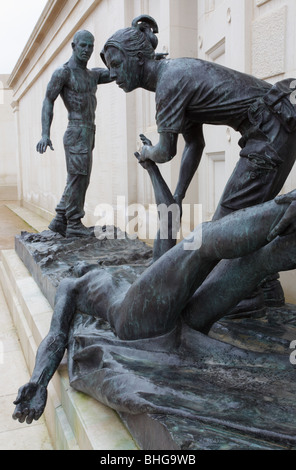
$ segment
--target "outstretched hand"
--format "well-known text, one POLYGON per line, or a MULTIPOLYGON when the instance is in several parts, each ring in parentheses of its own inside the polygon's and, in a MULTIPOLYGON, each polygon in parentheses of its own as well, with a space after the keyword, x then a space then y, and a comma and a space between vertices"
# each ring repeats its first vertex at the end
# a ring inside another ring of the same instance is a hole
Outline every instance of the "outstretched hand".
POLYGON ((285 235, 289 234, 296 231, 296 190, 295 190, 285 195, 279 196, 274 200, 278 204, 285 204, 289 203, 290 204, 287 210, 284 215, 276 226, 272 230, 267 237, 268 241, 271 241, 278 236, 285 235))
POLYGON ((54 150, 51 140, 48 138, 42 138, 38 143, 36 147, 37 152, 41 153, 42 154, 46 152, 47 147, 51 147, 50 148, 53 152, 54 150))
POLYGON ((47 398, 47 389, 42 385, 35 383, 30 382, 19 388, 17 399, 13 402, 16 406, 15 410, 12 416, 14 420, 19 420, 20 423, 27 422, 27 424, 31 424, 33 420, 38 420, 42 414, 44 410, 46 404, 47 398))

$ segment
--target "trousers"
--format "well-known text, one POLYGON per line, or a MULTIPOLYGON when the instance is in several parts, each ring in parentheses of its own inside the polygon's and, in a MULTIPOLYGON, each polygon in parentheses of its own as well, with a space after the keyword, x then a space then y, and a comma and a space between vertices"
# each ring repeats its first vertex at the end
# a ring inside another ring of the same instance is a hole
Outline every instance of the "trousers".
POLYGON ((91 123, 86 123, 82 121, 76 120, 74 121, 69 121, 68 127, 64 136, 64 146, 66 158, 67 172, 67 180, 63 194, 56 208, 57 216, 62 220, 77 222, 83 218, 85 214, 84 208, 86 192, 89 185, 92 166, 92 153, 95 141, 95 126, 91 123))

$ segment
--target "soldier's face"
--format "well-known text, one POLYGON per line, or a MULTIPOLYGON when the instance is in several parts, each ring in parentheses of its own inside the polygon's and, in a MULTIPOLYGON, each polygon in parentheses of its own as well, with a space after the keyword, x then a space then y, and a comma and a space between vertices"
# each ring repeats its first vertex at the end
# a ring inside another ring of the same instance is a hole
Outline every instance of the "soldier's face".
POLYGON ((137 57, 132 57, 125 54, 117 48, 113 47, 108 47, 105 56, 106 63, 110 71, 110 77, 115 80, 117 85, 121 88, 127 93, 132 91, 140 86, 140 77, 141 67, 139 61, 137 57))
POLYGON ((94 46, 94 42, 92 38, 86 35, 85 36, 81 36, 76 42, 77 43, 73 43, 73 51, 76 58, 82 62, 83 62, 87 63, 91 56, 93 52, 94 46))

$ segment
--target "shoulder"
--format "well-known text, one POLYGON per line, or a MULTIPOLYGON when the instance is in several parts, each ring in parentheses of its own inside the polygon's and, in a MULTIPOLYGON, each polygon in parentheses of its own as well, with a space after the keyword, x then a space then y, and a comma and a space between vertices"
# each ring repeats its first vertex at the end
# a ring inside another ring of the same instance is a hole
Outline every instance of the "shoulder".
POLYGON ((193 86, 196 86, 196 82, 199 81, 200 74, 199 70, 201 66, 199 59, 189 58, 181 58, 179 59, 171 59, 165 60, 162 69, 156 88, 156 100, 162 99, 162 97, 166 97, 170 94, 176 95, 176 90, 182 90, 182 94, 187 90, 191 90, 193 86))
POLYGON ((90 72, 95 78, 98 84, 107 83, 111 82, 110 77, 110 73, 108 69, 106 68, 94 68, 90 70, 90 72))
POLYGON ((95 79, 97 83, 100 81, 101 71, 103 69, 97 68, 91 68, 93 69, 88 69, 88 73, 95 79))
POLYGON ((165 64, 164 71, 167 72, 178 70, 184 73, 188 73, 191 69, 194 69, 201 68, 203 64, 203 61, 196 58, 185 57, 181 58, 171 59, 166 59, 164 60, 165 64))
POLYGON ((202 62, 198 59, 190 58, 181 58, 177 59, 169 59, 164 61, 163 68, 162 72, 160 76, 159 83, 162 86, 172 87, 175 83, 179 83, 180 80, 184 80, 189 79, 192 75, 196 75, 202 66, 202 62))
POLYGON ((70 70, 66 67, 62 66, 57 69, 56 69, 52 75, 50 82, 48 83, 47 90, 46 94, 49 99, 55 100, 58 95, 62 90, 67 83, 68 83, 70 70))
POLYGON ((64 82, 69 79, 70 69, 67 63, 66 63, 55 70, 52 75, 52 80, 55 81, 62 81, 64 82))

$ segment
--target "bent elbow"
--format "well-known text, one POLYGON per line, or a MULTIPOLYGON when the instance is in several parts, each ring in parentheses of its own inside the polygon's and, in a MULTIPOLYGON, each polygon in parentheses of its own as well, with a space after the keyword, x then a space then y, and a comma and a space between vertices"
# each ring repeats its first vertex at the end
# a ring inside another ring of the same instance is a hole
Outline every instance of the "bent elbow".
POLYGON ((159 163, 165 163, 170 161, 175 157, 177 153, 177 149, 175 145, 173 145, 162 151, 160 155, 161 162, 159 163))
POLYGON ((158 155, 157 162, 155 163, 165 163, 169 162, 175 157, 176 153, 177 152, 163 152, 158 155))
POLYGON ((158 144, 155 148, 155 149, 157 156, 157 163, 165 163, 170 161, 176 156, 177 152, 177 138, 178 138, 177 134, 173 134, 165 133, 164 134, 160 134, 160 140, 158 144))

